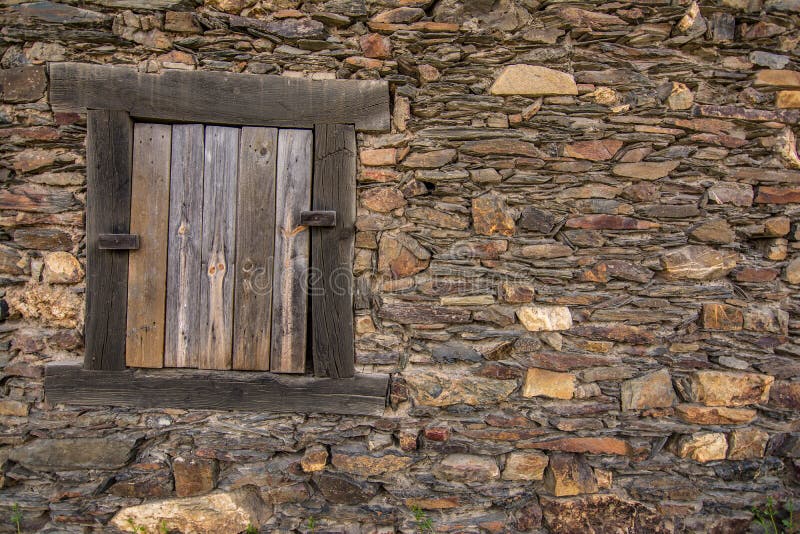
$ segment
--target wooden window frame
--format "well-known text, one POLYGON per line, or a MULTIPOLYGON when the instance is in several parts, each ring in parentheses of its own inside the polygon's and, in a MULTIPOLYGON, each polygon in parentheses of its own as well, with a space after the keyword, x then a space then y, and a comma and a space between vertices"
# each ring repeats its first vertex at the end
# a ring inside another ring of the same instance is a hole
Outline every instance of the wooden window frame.
POLYGON ((278 76, 192 71, 168 71, 162 74, 142 74, 131 68, 72 63, 50 63, 50 104, 55 112, 87 113, 86 283, 85 356, 83 364, 48 364, 45 373, 45 395, 49 403, 157 408, 244 410, 382 415, 388 387, 388 375, 355 373, 352 264, 356 202, 356 131, 383 132, 390 130, 388 82, 380 81, 330 80, 316 81, 278 76), (134 121, 305 128, 314 130, 314 168, 312 180, 312 210, 317 213, 306 214, 311 234, 311 268, 320 273, 310 299, 310 344, 315 376, 290 376, 258 371, 214 371, 190 369, 126 369, 125 361, 128 255, 139 243, 130 233, 131 180, 134 121), (346 276, 342 277, 341 268, 346 265, 346 276))

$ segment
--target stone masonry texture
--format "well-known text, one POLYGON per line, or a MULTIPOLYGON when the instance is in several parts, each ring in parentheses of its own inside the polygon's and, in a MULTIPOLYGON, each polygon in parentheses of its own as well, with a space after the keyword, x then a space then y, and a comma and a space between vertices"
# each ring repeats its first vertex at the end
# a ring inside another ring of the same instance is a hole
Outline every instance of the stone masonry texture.
POLYGON ((76 4, 6 1, 0 9, 0 513, 0 532, 16 531, 9 518, 17 505, 23 532, 74 533, 163 528, 177 532, 312 532, 352 533, 433 532, 647 533, 747 532, 754 507, 771 497, 782 503, 797 498, 800 472, 800 226, 800 164, 795 137, 800 129, 800 2, 793 0, 663 0, 606 2, 531 0, 92 0, 76 4), (391 94, 392 132, 359 135, 358 206, 354 266, 358 372, 391 373, 388 407, 381 418, 50 405, 45 401, 42 377, 45 363, 81 360, 85 269, 85 115, 52 112, 47 99, 49 61, 125 65, 150 73, 181 69, 332 79, 387 80, 391 94))

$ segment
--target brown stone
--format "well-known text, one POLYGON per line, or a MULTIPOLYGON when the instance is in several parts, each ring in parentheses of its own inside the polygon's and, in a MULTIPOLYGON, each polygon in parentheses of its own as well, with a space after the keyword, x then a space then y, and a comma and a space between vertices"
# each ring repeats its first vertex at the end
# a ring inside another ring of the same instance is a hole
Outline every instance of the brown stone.
POLYGON ((576 385, 576 378, 574 374, 568 373, 555 372, 536 368, 529 368, 527 371, 522 391, 522 397, 546 397, 560 399, 572 399, 575 393, 576 385))
POLYGON ((599 533, 626 533, 671 534, 675 528, 663 516, 639 502, 626 499, 614 494, 595 494, 566 498, 555 498, 541 495, 539 501, 542 507, 544 521, 548 531, 554 534, 599 533))
POLYGON ((800 72, 789 70, 776 70, 766 69, 756 72, 754 79, 753 86, 759 88, 763 87, 770 88, 795 89, 800 89, 800 72))
POLYGON ((593 282, 606 283, 610 279, 619 279, 644 283, 653 278, 654 273, 646 268, 624 260, 608 260, 597 264, 589 270, 583 272, 582 276, 584 280, 593 282))
POLYGON ((613 174, 619 176, 629 178, 645 180, 656 180, 667 176, 680 165, 680 161, 667 161, 665 162, 648 162, 622 163, 615 165, 612 169, 613 174))
POLYGON ((787 312, 778 308, 767 306, 750 306, 744 311, 743 326, 744 330, 749 330, 757 332, 768 332, 787 335, 788 331, 789 316, 787 312))
POLYGON ((778 91, 776 95, 775 105, 777 108, 792 109, 800 108, 800 91, 796 90, 792 91, 778 91))
POLYGON ((566 227, 571 228, 606 230, 643 230, 659 228, 660 224, 618 215, 609 215, 599 214, 597 215, 590 215, 571 217, 566 221, 566 227))
POLYGON ((425 207, 407 208, 405 212, 406 217, 413 221, 423 224, 432 225, 438 227, 459 230, 463 230, 469 227, 469 219, 463 215, 445 212, 438 209, 425 207))
POLYGON ((8 289, 5 298, 10 308, 27 319, 36 319, 48 323, 52 326, 71 328, 76 328, 83 313, 84 303, 82 298, 69 288, 61 286, 31 285, 25 287, 15 286, 8 289))
POLYGON ((38 185, 30 184, 8 187, 0 190, 0 209, 28 212, 50 213, 52 214, 77 209, 79 205, 71 191, 55 190, 38 185))
MULTIPOLYGON (((441 77, 441 74, 438 69, 437 69, 431 65, 424 64, 420 64, 417 68, 419 78, 422 83, 429 83, 439 81, 441 77)), ((505 127, 507 127, 507 119, 506 121, 505 127)))
POLYGON ((489 89, 490 94, 499 95, 546 96, 553 95, 577 95, 578 91, 573 77, 569 74, 544 67, 520 64, 506 66, 489 89))
POLYGON ((382 149, 364 149, 359 152, 359 156, 362 164, 368 166, 386 166, 395 165, 397 158, 397 149, 393 148, 384 148, 382 149))
POLYGON ((757 414, 756 410, 744 408, 710 407, 699 405, 685 404, 676 405, 676 413, 681 420, 687 423, 705 425, 729 425, 750 423, 755 419, 757 414))
POLYGON ((6 69, 0 69, 0 98, 3 102, 14 103, 35 102, 43 97, 47 87, 46 70, 44 66, 25 66, 6 69))
POLYGON ((502 474, 502 480, 519 480, 523 481, 542 480, 544 475, 544 471, 548 464, 549 459, 547 455, 536 452, 524 452, 517 451, 509 453, 502 474))
POLYGON ((772 376, 749 373, 745 373, 702 370, 694 373, 677 381, 679 392, 687 401, 703 403, 707 406, 725 406, 736 407, 759 403, 765 403, 769 398, 770 388, 774 380, 772 376))
POLYGON ((549 493, 557 497, 571 496, 589 493, 596 493, 598 489, 597 482, 594 473, 582 454, 571 454, 555 453, 550 456, 549 462, 544 474, 544 486, 549 493))
POLYGON ((535 289, 532 285, 516 282, 505 281, 501 283, 500 290, 501 298, 506 302, 513 304, 522 304, 532 302, 535 293, 535 289))
POLYGON ((159 529, 175 530, 188 534, 220 534, 234 532, 241 532, 251 526, 258 528, 272 516, 271 509, 263 503, 255 486, 246 486, 230 492, 221 491, 202 496, 162 500, 125 508, 118 511, 111 520, 112 525, 122 530, 129 530, 132 523, 150 532, 159 532, 159 529))
POLYGON ((606 161, 612 159, 624 144, 623 141, 612 139, 601 139, 603 140, 583 141, 565 145, 563 153, 565 157, 569 157, 594 161, 606 161))
POLYGON ((51 439, 35 439, 19 447, 12 449, 8 455, 9 459, 30 469, 46 471, 81 471, 89 469, 102 469, 109 470, 122 468, 128 463, 134 451, 134 442, 128 439, 108 437, 110 438, 73 438, 51 439))
POLYGON ((785 280, 790 284, 800 284, 800 255, 792 260, 788 263, 785 269, 784 276, 785 280))
POLYGON ((413 238, 404 233, 392 234, 384 233, 379 243, 378 258, 378 268, 380 272, 395 278, 402 278, 411 276, 426 269, 430 261, 431 254, 413 238))
POLYGON ((670 407, 676 402, 677 398, 674 391, 669 371, 665 368, 636 378, 624 381, 621 388, 621 404, 622 410, 637 410, 653 408, 670 407))
POLYGON ((364 206, 370 210, 385 213, 400 208, 405 207, 407 203, 404 196, 398 189, 391 187, 381 187, 367 190, 361 196, 361 201, 364 206))
POLYGON ((486 482, 500 478, 500 471, 495 460, 491 457, 468 454, 452 454, 443 458, 439 464, 433 468, 433 472, 436 477, 441 479, 462 482, 486 482))
POLYGON ((629 443, 621 439, 612 437, 571 437, 567 438, 555 439, 526 444, 526 447, 544 450, 551 450, 564 452, 583 453, 605 455, 616 455, 627 456, 632 454, 633 450, 629 443))
POLYGON ((755 428, 742 428, 735 429, 728 435, 728 449, 727 458, 730 460, 745 460, 762 458, 769 438, 769 434, 763 430, 755 428))
POLYGON ((777 269, 744 267, 734 272, 734 277, 737 282, 748 282, 752 283, 767 282, 775 280, 780 272, 777 269))
POLYGON ((340 471, 362 477, 377 476, 388 473, 404 470, 414 462, 413 458, 403 455, 396 451, 389 450, 379 455, 372 455, 362 448, 354 446, 332 448, 331 457, 331 464, 340 471))
POLYGON ((432 369, 425 369, 403 374, 415 404, 427 406, 449 406, 459 404, 464 404, 475 406, 498 403, 506 399, 517 387, 516 381, 498 380, 470 375, 432 369))
POLYGON ((211 491, 217 486, 218 466, 216 459, 198 458, 191 458, 177 457, 173 459, 173 473, 175 481, 175 492, 178 497, 187 497, 205 494, 211 491))
POLYGON ((703 306, 702 318, 703 322, 703 327, 708 330, 727 331, 738 331, 742 329, 744 317, 741 309, 730 305, 718 303, 705 303, 703 306))
POLYGON ((691 227, 688 231, 689 236, 695 240, 705 243, 720 244, 727 244, 731 243, 735 240, 736 234, 727 222, 722 219, 718 219, 699 223, 691 227))
POLYGON ((457 155, 456 151, 452 149, 444 149, 425 152, 412 152, 403 160, 402 165, 409 168, 414 168, 429 169, 438 168, 448 164, 455 160, 457 155))
POLYGON ((497 234, 508 236, 513 236, 516 228, 514 219, 509 212, 504 199, 499 195, 494 193, 490 193, 483 196, 472 199, 472 212, 473 224, 476 233, 489 236, 497 234))
POLYGON ((757 204, 787 204, 800 203, 800 188, 794 187, 761 186, 758 189, 754 202, 757 204))
POLYGON ((46 255, 44 261, 45 269, 44 273, 45 279, 48 283, 61 283, 68 284, 80 282, 83 278, 84 274, 83 268, 78 260, 71 254, 67 252, 53 252, 46 255))
POLYGON ((723 433, 705 432, 699 432, 689 435, 680 436, 676 441, 672 447, 675 454, 682 458, 688 458, 703 463, 716 460, 721 460, 725 459, 727 451, 727 442, 723 433))
POLYGON ((652 344, 655 340, 654 334, 648 330, 643 328, 620 324, 610 326, 605 326, 583 325, 571 328, 570 333, 580 336, 595 339, 614 341, 632 344, 652 344))
POLYGON ((24 417, 28 416, 29 410, 29 404, 24 402, 10 399, 2 399, 0 402, 0 416, 17 417, 24 417))
POLYGON ((712 280, 725 277, 736 265, 739 257, 737 253, 725 250, 718 250, 710 247, 698 245, 689 245, 668 252, 661 256, 661 265, 668 277, 679 279, 712 280))
POLYGON ((388 10, 380 13, 370 19, 372 21, 380 23, 399 24, 406 24, 418 21, 425 16, 425 11, 418 7, 400 7, 388 10))
POLYGON ((353 505, 365 503, 374 497, 378 490, 379 485, 361 481, 344 474, 334 473, 324 471, 315 474, 313 478, 314 482, 321 492, 325 499, 333 503, 353 505))
POLYGON ((312 473, 324 470, 328 461, 328 451, 324 446, 314 445, 307 448, 306 449, 300 462, 302 470, 307 473, 312 473))
POLYGON ((750 184, 746 184, 731 182, 718 182, 707 190, 709 200, 717 204, 731 204, 737 206, 748 207, 752 205, 754 196, 753 188, 750 184))
POLYGON ((201 28, 198 22, 196 21, 194 13, 190 12, 174 11, 166 11, 165 16, 164 29, 167 31, 182 33, 200 33, 201 28))
POLYGON ((674 110, 686 110, 691 108, 694 102, 694 96, 690 89, 685 84, 678 82, 671 82, 667 90, 669 95, 666 98, 666 103, 669 109, 674 110))
POLYGON ((29 249, 48 250, 70 250, 73 246, 73 241, 71 235, 62 230, 54 228, 29 227, 16 229, 13 234, 15 243, 21 247, 29 249))
POLYGON ((520 217, 519 224, 520 228, 544 234, 549 234, 554 228, 558 221, 556 215, 541 209, 533 207, 526 207, 522 212, 520 217))
POLYGON ((375 33, 370 33, 364 35, 359 38, 359 42, 364 56, 368 58, 384 59, 392 57, 392 48, 391 41, 388 37, 375 33))
POLYGON ((490 140, 472 141, 464 143, 461 147, 461 152, 475 156, 517 156, 533 158, 539 158, 545 155, 532 143, 516 139, 492 139, 490 140))

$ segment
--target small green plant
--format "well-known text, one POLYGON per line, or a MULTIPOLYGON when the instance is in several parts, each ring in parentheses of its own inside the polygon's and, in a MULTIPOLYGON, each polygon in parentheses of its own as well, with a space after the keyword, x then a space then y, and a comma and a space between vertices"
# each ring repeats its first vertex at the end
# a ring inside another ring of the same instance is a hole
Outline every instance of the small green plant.
POLYGON ((766 502, 761 508, 755 507, 752 508, 753 520, 763 528, 765 534, 796 534, 800 529, 800 525, 794 525, 794 507, 792 503, 788 502, 782 506, 777 506, 776 502, 772 497, 768 497, 766 502))
POLYGON ((23 514, 19 504, 15 503, 12 508, 12 512, 10 518, 11 522, 13 523, 16 528, 17 534, 21 534, 21 525, 23 518, 23 514))
POLYGON ((163 518, 159 524, 159 534, 169 534, 169 532, 170 532, 165 520, 164 521, 163 518))
POLYGON ((316 529, 316 521, 314 517, 310 516, 307 521, 307 522, 306 526, 308 531, 313 533, 316 529))
POLYGON ((147 534, 147 529, 145 526, 137 524, 132 517, 128 517, 127 522, 134 534, 147 534))
POLYGON ((245 534, 258 534, 259 531, 258 528, 251 524, 248 524, 248 525, 245 531, 245 534))
POLYGON ((429 533, 433 533, 433 524, 431 519, 427 516, 426 512, 417 506, 413 506, 411 510, 414 516, 417 532, 422 534, 429 533))

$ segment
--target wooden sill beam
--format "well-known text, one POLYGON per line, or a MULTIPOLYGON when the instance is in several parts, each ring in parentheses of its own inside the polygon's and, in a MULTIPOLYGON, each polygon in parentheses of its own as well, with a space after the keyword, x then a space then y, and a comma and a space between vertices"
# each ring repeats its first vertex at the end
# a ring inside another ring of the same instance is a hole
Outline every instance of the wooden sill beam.
POLYGON ((79 364, 59 364, 47 364, 45 371, 45 396, 48 403, 93 406, 121 406, 143 408, 164 408, 255 411, 301 413, 324 413, 350 415, 383 415, 388 387, 388 375, 370 374, 356 374, 354 378, 338 379, 280 375, 264 372, 216 371, 188 369, 129 369, 121 371, 87 370, 79 364))

